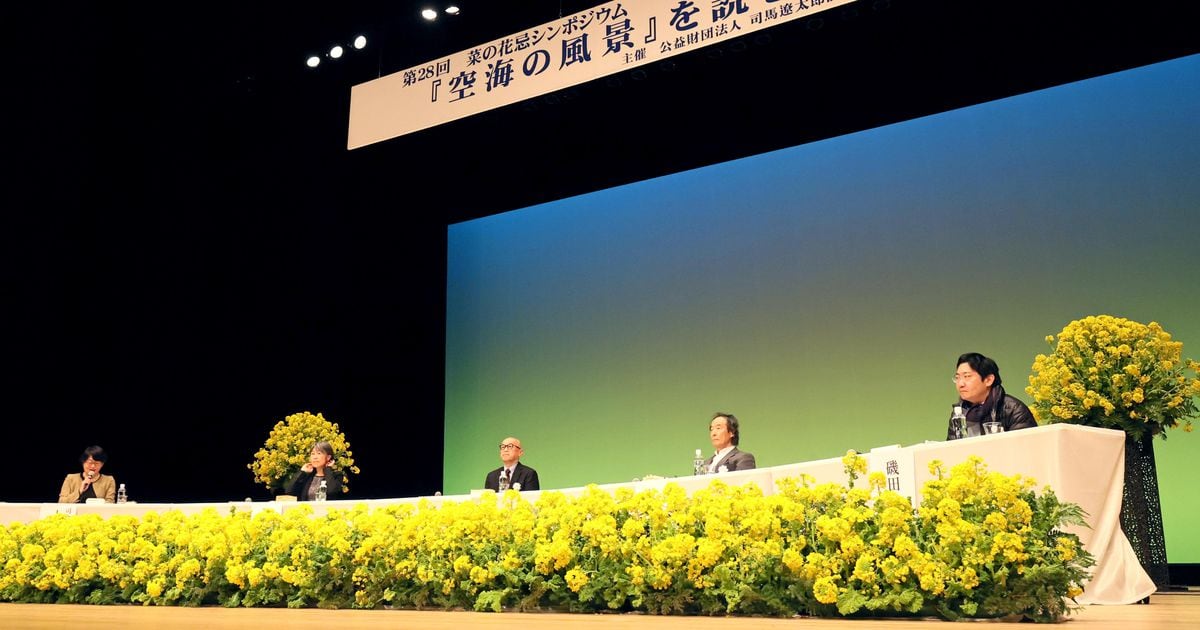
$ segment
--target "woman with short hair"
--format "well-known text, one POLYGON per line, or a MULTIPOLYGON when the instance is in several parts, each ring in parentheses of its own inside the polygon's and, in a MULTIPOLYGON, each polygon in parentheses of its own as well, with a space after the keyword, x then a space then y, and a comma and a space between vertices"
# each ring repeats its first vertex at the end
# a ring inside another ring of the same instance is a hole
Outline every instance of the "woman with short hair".
POLYGON ((93 445, 86 448, 80 456, 82 472, 68 474, 64 480, 60 492, 58 503, 83 503, 92 498, 100 498, 109 503, 115 503, 117 485, 113 476, 101 474, 101 470, 107 460, 107 455, 102 447, 93 445))
POLYGON ((296 496, 299 501, 315 501, 321 481, 325 481, 327 498, 333 500, 340 498, 342 493, 341 475, 333 467, 334 458, 333 449, 329 442, 323 441, 315 443, 311 451, 309 460, 291 480, 286 487, 286 494, 296 496))

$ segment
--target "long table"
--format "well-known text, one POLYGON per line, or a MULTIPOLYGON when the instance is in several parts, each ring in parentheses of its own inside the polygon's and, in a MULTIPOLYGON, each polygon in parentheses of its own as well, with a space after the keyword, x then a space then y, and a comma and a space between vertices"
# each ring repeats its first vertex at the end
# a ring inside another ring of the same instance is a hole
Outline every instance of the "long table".
MULTIPOLYGON (((1079 504, 1088 515, 1089 528, 1071 528, 1097 562, 1084 594, 1077 599, 1084 604, 1130 604, 1143 600, 1156 590, 1153 582, 1140 565, 1119 524, 1124 472, 1124 434, 1118 431, 1057 423, 1025 430, 948 442, 930 442, 908 446, 881 446, 865 454, 871 470, 885 473, 891 487, 911 497, 917 506, 920 485, 932 477, 927 464, 940 459, 948 469, 975 454, 983 458, 990 470, 1010 475, 1021 474, 1051 487, 1061 500, 1079 504)), ((228 512, 273 510, 281 513, 300 505, 294 502, 237 502, 217 503, 147 503, 101 504, 0 503, 0 524, 30 522, 56 513, 142 516, 147 513, 174 510, 193 515, 211 507, 228 512)), ((817 482, 846 483, 841 456, 826 459, 716 475, 730 485, 757 484, 767 495, 773 492, 779 479, 807 474, 817 482)), ((307 503, 317 516, 336 508, 349 508, 364 504, 369 508, 428 501, 436 506, 448 501, 473 501, 479 493, 460 495, 307 503)), ((707 475, 599 485, 608 492, 623 487, 639 490, 677 484, 690 492, 706 487, 715 476, 707 475)), ((569 496, 581 494, 587 487, 558 489, 569 496)), ((527 492, 522 494, 533 502, 540 492, 527 492)))

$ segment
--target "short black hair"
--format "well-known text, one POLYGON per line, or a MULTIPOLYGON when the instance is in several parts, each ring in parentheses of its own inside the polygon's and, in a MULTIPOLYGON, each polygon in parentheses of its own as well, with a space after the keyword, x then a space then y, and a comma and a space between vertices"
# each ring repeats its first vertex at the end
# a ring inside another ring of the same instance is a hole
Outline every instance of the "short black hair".
POLYGON ((107 462, 107 455, 103 448, 96 445, 86 447, 80 457, 80 463, 84 463, 90 458, 102 463, 107 462))
POLYGON ((724 412, 716 412, 710 421, 711 426, 711 421, 721 417, 726 418, 728 431, 732 434, 732 443, 735 447, 739 444, 740 438, 740 428, 738 420, 733 414, 724 412))
POLYGON ((972 369, 980 375, 981 379, 985 379, 990 375, 995 377, 992 387, 1001 385, 1002 381, 997 363, 992 359, 981 354, 972 352, 961 355, 955 365, 955 368, 964 363, 968 364, 972 369))

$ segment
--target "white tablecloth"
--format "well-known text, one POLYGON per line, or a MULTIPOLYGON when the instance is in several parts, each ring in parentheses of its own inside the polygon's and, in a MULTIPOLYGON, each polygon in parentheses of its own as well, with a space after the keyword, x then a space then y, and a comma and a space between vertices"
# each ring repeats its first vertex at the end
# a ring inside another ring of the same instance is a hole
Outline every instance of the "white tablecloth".
MULTIPOLYGON (((1091 528, 1072 528, 1098 562, 1080 603, 1131 604, 1153 594, 1156 586, 1141 567, 1119 524, 1124 468, 1124 433, 1117 431, 1056 423, 1031 429, 948 442, 878 448, 867 454, 872 470, 887 472, 900 491, 920 501, 916 489, 931 477, 927 464, 937 458, 948 468, 975 454, 983 458, 990 470, 1008 474, 1023 474, 1053 488, 1060 500, 1079 504, 1088 515, 1091 528)), ((293 502, 238 502, 214 503, 40 504, 0 503, 0 523, 29 522, 55 513, 141 516, 146 513, 175 510, 191 515, 211 507, 223 512, 272 510, 282 512, 300 505, 293 502)), ((847 481, 840 457, 722 474, 718 477, 730 484, 756 483, 766 495, 775 492, 775 480, 807 473, 818 483, 847 481)), ((364 503, 370 508, 430 500, 435 506, 447 501, 473 500, 473 495, 445 496, 307 503, 318 516, 333 508, 350 508, 364 503)), ((608 492, 624 486, 637 490, 662 487, 673 481, 690 492, 709 485, 712 475, 600 485, 608 492)), ((585 487, 560 489, 568 495, 579 495, 585 487)), ((538 493, 528 492, 528 499, 535 500, 538 493)))
POLYGON ((1110 604, 1133 604, 1156 591, 1155 584, 1141 566, 1128 540, 1121 529, 1119 518, 1123 492, 1125 434, 1119 431, 1063 424, 1054 424, 1031 429, 948 442, 924 444, 911 447, 916 487, 933 477, 928 470, 928 462, 939 459, 948 467, 964 461, 970 454, 982 457, 990 470, 1010 475, 1022 474, 1052 488, 1060 500, 1079 504, 1088 515, 1089 528, 1072 527, 1068 529, 1079 536, 1085 548, 1096 557, 1097 565, 1083 595, 1078 598, 1081 603, 1110 604))

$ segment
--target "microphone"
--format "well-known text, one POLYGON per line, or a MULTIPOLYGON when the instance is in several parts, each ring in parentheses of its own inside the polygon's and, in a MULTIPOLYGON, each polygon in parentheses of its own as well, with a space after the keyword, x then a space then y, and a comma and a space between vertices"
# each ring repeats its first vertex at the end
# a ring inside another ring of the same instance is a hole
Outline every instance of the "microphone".
POLYGON ((95 475, 94 471, 87 471, 86 475, 89 481, 93 480, 95 476, 95 475))

